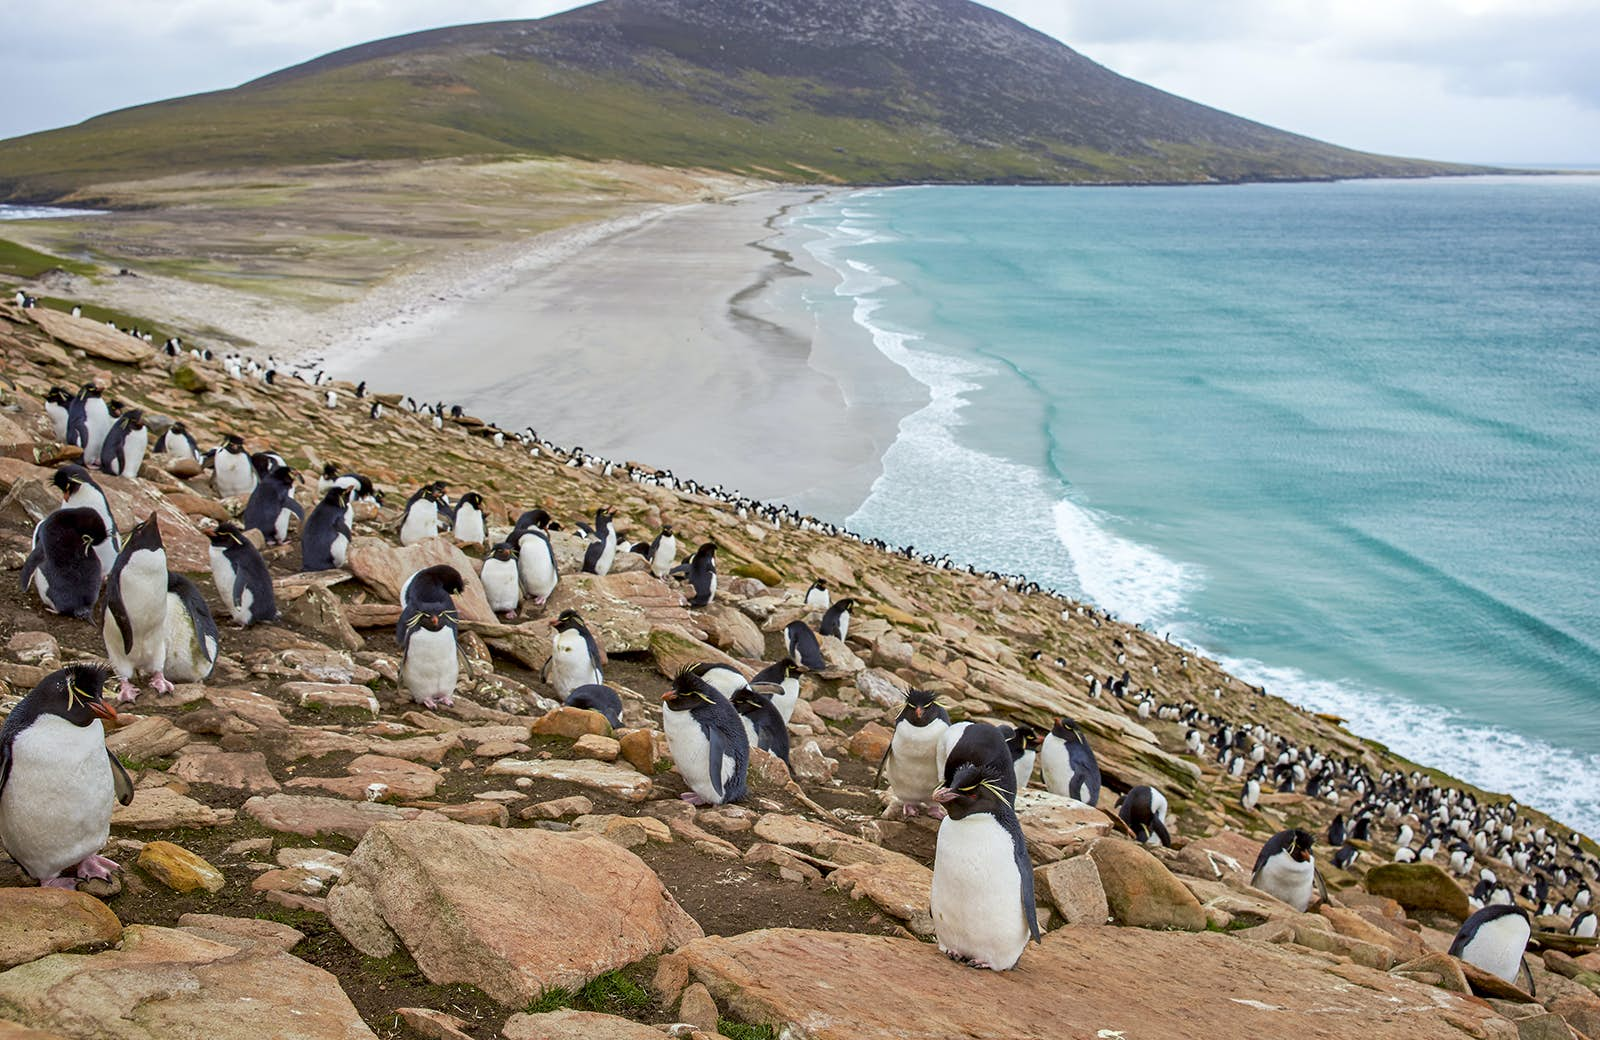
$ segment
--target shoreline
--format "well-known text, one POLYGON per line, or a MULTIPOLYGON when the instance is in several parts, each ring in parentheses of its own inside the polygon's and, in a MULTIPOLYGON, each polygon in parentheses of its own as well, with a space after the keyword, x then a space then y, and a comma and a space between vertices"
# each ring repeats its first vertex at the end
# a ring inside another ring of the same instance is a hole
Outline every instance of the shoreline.
POLYGON ((840 522, 866 500, 903 418, 920 407, 922 386, 880 353, 858 325, 845 329, 819 319, 803 298, 806 292, 832 292, 841 280, 792 243, 797 233, 782 223, 791 209, 823 197, 829 189, 809 188, 750 192, 717 202, 661 206, 519 243, 508 262, 483 257, 456 293, 427 300, 339 337, 324 365, 333 377, 368 381, 372 391, 427 395, 514 430, 532 427, 541 437, 619 461, 632 460, 840 522))

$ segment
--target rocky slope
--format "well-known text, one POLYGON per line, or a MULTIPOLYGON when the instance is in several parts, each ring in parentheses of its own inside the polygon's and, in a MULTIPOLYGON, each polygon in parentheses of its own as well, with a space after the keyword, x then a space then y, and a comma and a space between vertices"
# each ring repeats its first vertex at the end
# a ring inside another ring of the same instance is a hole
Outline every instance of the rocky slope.
MULTIPOLYGON (((0 1037, 658 1038, 664 1035, 797 1038, 1168 1037, 1270 1032, 1314 1038, 1600 1037, 1600 959, 1589 942, 1544 931, 1530 956, 1536 998, 1443 956, 1468 894, 1438 866, 1389 866, 1395 828, 1380 820, 1351 871, 1335 870, 1319 836, 1357 800, 1268 792, 1253 811, 1239 806, 1237 781, 1185 747, 1185 724, 1140 715, 1134 697, 1088 696, 1081 676, 1129 671, 1157 705, 1186 703, 1380 772, 1414 767, 1151 636, 1049 596, 880 551, 845 537, 742 517, 725 500, 660 488, 490 438, 484 423, 467 417, 438 429, 404 409, 324 408, 324 387, 229 379, 219 364, 166 356, 101 324, 1 306, 0 561, 15 575, 36 519, 56 504, 49 467, 74 453, 54 444, 39 402, 47 386, 98 380, 121 400, 185 422, 206 447, 235 431, 313 476, 327 460, 372 476, 392 505, 361 514, 347 571, 297 574, 298 548, 268 549, 284 620, 243 630, 224 625, 222 655, 211 681, 129 704, 109 742, 137 780, 137 797, 116 814, 108 855, 124 864, 117 879, 67 892, 37 889, 11 864, 0 870, 0 1021, 0 1037), (1113 815, 1034 788, 1018 801, 1048 934, 1005 975, 953 965, 927 939, 934 824, 889 813, 871 781, 905 688, 935 688, 957 716, 1036 722, 1068 713, 1090 734, 1107 781, 1102 807, 1136 783, 1160 786, 1173 806, 1174 849, 1135 846, 1113 815), (574 574, 582 542, 558 535, 563 581, 548 605, 511 624, 490 614, 473 579, 459 599, 467 664, 454 708, 422 712, 396 687, 395 604, 401 582, 420 565, 451 561, 468 574, 477 549, 439 538, 398 549, 393 504, 432 478, 484 494, 497 525, 535 505, 570 523, 612 505, 625 537, 647 538, 666 520, 686 545, 716 539, 724 584, 711 608, 692 610, 629 555, 605 578, 574 574), (745 804, 698 810, 686 805, 659 732, 659 695, 679 665, 709 659, 749 669, 783 654, 781 634, 815 576, 861 602, 847 643, 824 641, 827 668, 809 675, 791 729, 795 775, 758 753, 745 804), (556 704, 538 674, 551 646, 548 619, 567 608, 580 610, 609 653, 605 679, 625 695, 624 727, 556 704), (1260 841, 1293 824, 1314 830, 1331 900, 1300 914, 1247 884, 1260 841)), ((172 568, 196 575, 215 612, 204 527, 238 510, 200 475, 176 476, 151 455, 138 478, 101 477, 122 526, 157 510, 172 568)), ((0 694, 6 707, 58 664, 103 656, 96 628, 45 613, 11 581, 0 596, 0 694)), ((1545 826, 1575 887, 1587 878, 1565 830, 1526 808, 1516 815, 1519 839, 1545 826)), ((1431 772, 1433 783, 1503 803, 1431 772)))

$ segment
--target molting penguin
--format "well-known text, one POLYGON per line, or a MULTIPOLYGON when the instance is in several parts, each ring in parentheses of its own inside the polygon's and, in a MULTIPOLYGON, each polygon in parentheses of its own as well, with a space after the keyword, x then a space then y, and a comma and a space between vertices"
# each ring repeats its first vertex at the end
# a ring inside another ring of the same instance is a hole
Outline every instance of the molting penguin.
POLYGON ((21 581, 23 590, 33 587, 49 611, 85 620, 90 619, 103 582, 103 571, 97 549, 108 541, 104 523, 99 514, 89 508, 62 508, 46 516, 35 528, 32 550, 24 562, 21 581))
POLYGON ((807 590, 804 599, 804 604, 807 608, 819 610, 827 610, 830 605, 830 595, 826 579, 817 578, 807 590))
POLYGON ((59 876, 71 867, 78 878, 108 878, 119 865, 96 854, 107 842, 114 803, 130 804, 135 792, 130 778, 106 746, 103 721, 115 721, 116 711, 101 698, 107 672, 99 666, 79 664, 50 673, 15 706, 0 730, 0 840, 13 860, 45 887, 75 888, 76 880, 59 876))
POLYGON ((984 969, 1007 971, 1017 963, 1030 938, 1040 941, 1034 896, 1032 867, 1008 787, 1015 779, 1009 755, 997 731, 998 755, 991 741, 958 742, 947 763, 944 784, 934 792, 934 798, 945 807, 947 816, 940 824, 936 844, 930 899, 935 934, 940 950, 953 959, 984 969))
POLYGON ((243 628, 260 621, 270 621, 277 617, 274 588, 264 559, 238 525, 222 522, 210 536, 210 560, 214 584, 223 602, 228 608, 235 623, 243 628))
POLYGON ((130 409, 117 418, 105 436, 99 457, 99 464, 102 470, 113 475, 137 476, 149 443, 149 432, 140 409, 130 409))
POLYGON ((751 685, 761 684, 777 687, 773 694, 772 701, 782 717, 786 725, 792 717, 800 695, 800 670, 790 661, 786 659, 774 663, 759 671, 750 681, 751 685))
POLYGON ((246 452, 243 438, 236 434, 229 434, 222 445, 212 453, 213 479, 214 488, 221 498, 249 495, 255 488, 259 478, 250 455, 246 452))
POLYGON ((735 708, 721 692, 688 670, 677 674, 672 687, 663 695, 663 728, 673 760, 680 774, 691 789, 680 797, 694 804, 723 804, 742 800, 747 794, 748 738, 735 708))
POLYGON ((170 692, 174 686, 164 677, 168 572, 165 551, 155 513, 132 529, 107 578, 103 603, 102 631, 109 659, 120 681, 119 701, 133 701, 139 693, 132 680, 139 672, 151 675, 151 688, 158 693, 170 692))
POLYGON ((170 680, 181 683, 203 682, 212 673, 219 648, 219 633, 214 619, 197 586, 183 575, 169 572, 167 587, 166 642, 163 674, 170 680))
POLYGON ((773 703, 770 695, 752 686, 743 687, 732 696, 731 701, 739 715, 751 746, 770 752, 789 766, 790 743, 785 721, 773 703))
POLYGON ((477 491, 469 491, 461 496, 456 505, 453 528, 453 535, 456 540, 478 545, 487 541, 487 530, 484 509, 484 499, 477 491))
POLYGON ((1033 774, 1037 753, 1042 745, 1044 735, 1035 727, 1025 722, 1020 722, 1010 728, 1005 738, 1012 755, 1017 792, 1026 790, 1033 774))
POLYGON ((349 510, 352 488, 342 485, 333 485, 328 488, 321 500, 305 519, 301 529, 301 570, 309 572, 341 568, 346 565, 349 546, 353 536, 349 523, 349 510))
POLYGON ((63 494, 63 508, 90 508, 100 516, 107 532, 107 539, 96 544, 96 552, 104 575, 109 573, 114 564, 120 543, 117 527, 106 496, 84 467, 74 464, 58 466, 51 481, 63 494))
POLYGON ((413 494, 406 504, 400 527, 400 541, 403 546, 414 544, 424 539, 436 536, 439 532, 441 512, 447 513, 447 507, 442 506, 444 486, 436 482, 423 487, 413 494))
POLYGON ((508 620, 514 619, 520 606, 521 591, 517 547, 508 541, 497 543, 483 561, 480 571, 480 577, 489 606, 508 620))
POLYGON ((1101 787, 1101 773, 1092 749, 1084 736, 1070 719, 1061 716, 1056 721, 1051 731, 1043 740, 1039 756, 1040 767, 1046 788, 1053 793, 1068 796, 1091 806, 1096 806, 1101 787))
POLYGON ((294 473, 286 467, 276 466, 263 475, 250 497, 241 515, 241 521, 246 530, 254 529, 261 532, 267 544, 284 544, 287 540, 290 517, 304 518, 304 510, 293 497, 294 473))
POLYGON ((586 551, 582 568, 583 572, 604 575, 608 574, 615 559, 617 544, 617 538, 613 523, 615 514, 611 509, 603 507, 596 511, 593 533, 596 540, 589 545, 586 551))
POLYGON ((1316 872, 1312 851, 1314 839, 1307 831, 1300 829, 1280 831, 1264 844, 1254 865, 1251 884, 1301 912, 1305 912, 1310 904, 1316 872))
POLYGON ((1134 834, 1137 841, 1148 844, 1152 836, 1164 846, 1171 847, 1171 837, 1165 825, 1165 819, 1168 808, 1167 800, 1161 792, 1152 787, 1142 785, 1131 788, 1124 796, 1118 808, 1118 815, 1134 834))
POLYGON ((621 728, 623 704, 619 694, 611 688, 602 684, 588 684, 577 687, 562 701, 565 706, 580 708, 597 712, 604 716, 613 728, 621 728))
POLYGON ((519 519, 508 541, 518 547, 518 571, 523 593, 533 598, 536 606, 543 606, 559 582, 559 574, 553 548, 546 529, 550 526, 550 517, 543 509, 527 511, 519 519))
POLYGON ((603 657, 600 647, 576 611, 568 610, 561 613, 555 621, 551 656, 545 667, 545 676, 562 699, 581 686, 603 683, 602 672, 603 657))
POLYGON ((1493 904, 1474 912, 1460 927, 1448 951, 1450 955, 1457 957, 1515 986, 1519 975, 1527 972, 1528 980, 1527 993, 1534 994, 1534 982, 1523 958, 1531 933, 1531 924, 1525 911, 1513 905, 1493 904))
POLYGON ((933 816, 943 816, 943 810, 933 797, 942 780, 937 767, 936 753, 941 738, 950 725, 949 715, 937 702, 937 693, 912 689, 907 695, 890 743, 878 767, 878 779, 887 776, 891 793, 905 816, 913 816, 925 809, 933 816))
POLYGON ((672 574, 685 576, 694 590, 694 595, 688 600, 688 605, 692 607, 709 605, 713 601, 717 586, 717 575, 715 561, 716 543, 706 542, 699 546, 689 561, 672 569, 672 574))
POLYGON ((409 578, 402 590, 402 610, 396 632, 403 656, 400 672, 403 683, 415 702, 428 708, 453 705, 453 692, 459 677, 459 661, 457 641, 458 622, 452 595, 464 591, 464 582, 459 572, 447 565, 436 565, 418 571, 409 578))
POLYGON ((826 666, 816 636, 804 621, 796 620, 789 623, 784 630, 784 638, 788 658, 803 670, 820 671, 826 666))
POLYGON ((659 579, 666 580, 675 563, 677 550, 673 527, 669 524, 663 524, 661 530, 650 544, 646 554, 651 574, 659 579))
POLYGON ((831 636, 842 641, 847 638, 852 611, 855 604, 854 599, 848 597, 839 600, 827 609, 820 623, 820 631, 823 636, 831 636))

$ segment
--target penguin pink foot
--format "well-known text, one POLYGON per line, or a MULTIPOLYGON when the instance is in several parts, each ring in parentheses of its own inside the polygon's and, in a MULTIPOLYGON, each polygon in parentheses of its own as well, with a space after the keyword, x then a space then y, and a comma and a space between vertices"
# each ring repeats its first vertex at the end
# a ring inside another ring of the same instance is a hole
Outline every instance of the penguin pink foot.
POLYGON ((112 877, 112 873, 120 868, 119 863, 94 853, 77 863, 74 871, 78 879, 104 879, 108 880, 112 877))
POLYGON ((151 679, 151 687, 156 693, 161 694, 170 693, 175 690, 175 685, 168 680, 161 671, 156 671, 151 679))
POLYGON ((78 878, 57 876, 57 877, 45 880, 40 883, 42 888, 57 888, 71 890, 75 890, 78 883, 78 878))
POLYGON ((942 820, 947 817, 947 813, 943 806, 935 804, 930 806, 925 807, 924 812, 927 817, 934 820, 942 820))
POLYGON ((502 616, 507 620, 515 620, 518 614, 514 611, 506 611, 502 616))
POLYGON ((691 805, 700 806, 711 804, 694 792, 691 791, 680 794, 680 798, 691 805))
POLYGON ((127 678, 119 678, 119 686, 118 703, 129 703, 135 701, 139 694, 138 688, 127 678))

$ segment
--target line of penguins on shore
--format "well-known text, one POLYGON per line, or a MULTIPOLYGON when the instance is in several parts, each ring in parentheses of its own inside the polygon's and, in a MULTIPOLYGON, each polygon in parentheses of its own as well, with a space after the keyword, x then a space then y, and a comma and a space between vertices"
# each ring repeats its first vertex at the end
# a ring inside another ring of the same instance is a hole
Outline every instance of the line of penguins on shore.
MULTIPOLYGON (((1001 971, 1012 967, 1038 932, 1029 862, 1014 808, 1016 791, 1027 786, 1037 755, 1047 789, 1093 805, 1099 798, 1099 771, 1087 741, 1070 719, 1060 718, 1047 735, 1030 727, 951 722, 932 693, 911 691, 879 771, 903 813, 941 816, 934 868, 933 915, 940 949, 960 961, 1001 971)), ((218 633, 200 592, 184 576, 168 573, 154 515, 136 527, 120 550, 106 498, 83 466, 68 464, 55 473, 64 504, 37 526, 23 577, 54 612, 87 618, 99 604, 106 647, 124 702, 137 696, 133 675, 147 673, 158 693, 177 681, 204 681, 217 655, 218 633)), ((1452 832, 1452 864, 1460 874, 1497 834, 1499 858, 1539 880, 1524 896, 1548 906, 1548 873, 1569 881, 1542 828, 1513 843, 1516 805, 1480 810, 1470 795, 1433 789, 1421 775, 1384 774, 1377 785, 1363 768, 1307 754, 1261 727, 1237 729, 1190 704, 1155 709, 1160 718, 1191 723, 1185 742, 1198 755, 1198 725, 1211 724, 1219 763, 1236 775, 1254 763, 1240 801, 1251 810, 1266 774, 1264 740, 1279 746, 1274 772, 1280 790, 1304 789, 1338 802, 1340 788, 1362 794, 1347 831, 1341 813, 1328 832, 1339 866, 1348 866, 1379 811, 1391 822, 1410 811, 1430 824, 1420 858, 1430 859, 1452 832)), ((248 495, 240 526, 225 522, 212 535, 213 578, 240 626, 276 617, 267 565, 242 530, 256 528, 273 545, 286 541, 291 516, 301 518, 302 570, 343 567, 358 499, 383 500, 368 478, 327 467, 318 486, 324 498, 308 517, 293 499, 294 475, 280 455, 247 452, 239 435, 204 454, 179 423, 161 433, 153 450, 208 464, 219 495, 248 495)), ((692 803, 716 804, 743 799, 750 746, 788 758, 787 722, 799 695, 799 674, 824 667, 811 627, 797 620, 784 631, 788 657, 748 680, 733 669, 703 664, 680 673, 663 699, 663 731, 692 803)), ((455 569, 440 565, 414 573, 404 586, 397 638, 403 652, 401 680, 418 704, 448 706, 459 674, 454 600, 465 586, 455 569)), ((46 679, 31 712, 13 711, 0 742, 0 837, 8 848, 39 843, 25 825, 13 840, 6 790, 20 732, 44 716, 56 715, 94 733, 68 750, 53 731, 33 752, 48 773, 64 760, 83 768, 86 745, 104 746, 100 719, 116 715, 98 696, 108 672, 74 666, 46 679)), ((92 384, 75 395, 52 387, 45 404, 59 440, 79 447, 107 473, 136 475, 150 436, 137 409, 116 414, 92 384)), ((559 528, 543 510, 532 510, 485 556, 483 581, 493 609, 513 618, 525 594, 542 606, 560 578, 547 532, 559 528)), ((1451 951, 1513 982, 1532 925, 1487 868, 1473 897, 1482 906, 1463 927, 1451 951)), ((575 611, 554 620, 553 651, 544 675, 568 704, 596 710, 620 725, 621 697, 601 682, 599 645, 575 611)), ((482 544, 488 539, 481 497, 469 492, 453 505, 438 481, 412 494, 399 525, 403 545, 434 536, 447 524, 457 538, 482 544)), ((1301 910, 1309 905, 1315 868, 1310 834, 1292 829, 1272 837, 1257 860, 1252 883, 1301 910)), ((22 863, 31 875, 56 885, 70 866, 82 877, 108 876, 115 865, 97 854, 109 832, 110 799, 131 800, 132 785, 110 754, 101 833, 74 842, 44 841, 56 853, 22 863)), ((715 544, 706 542, 686 564, 676 565, 673 532, 667 525, 653 541, 628 547, 646 557, 652 575, 690 580, 693 606, 710 604, 716 589, 715 544)), ((1117 813, 1139 840, 1170 844, 1162 792, 1140 785, 1121 798, 1117 813)), ((583 570, 606 574, 618 550, 612 511, 603 508, 578 530, 590 538, 583 570)), ((821 578, 806 593, 807 606, 824 608, 823 634, 846 637, 852 600, 831 603, 821 578)), ((1594 935, 1587 884, 1553 911, 1571 917, 1575 935, 1594 935)), ((1104 684, 1116 697, 1136 696, 1142 718, 1151 713, 1151 695, 1137 695, 1126 672, 1104 684)), ((1410 823, 1400 823, 1400 859, 1409 851, 1410 823)), ((1576 868, 1594 879, 1596 863, 1580 856, 1576 868)), ((1100 696, 1101 682, 1090 675, 1090 697, 1100 696)))

